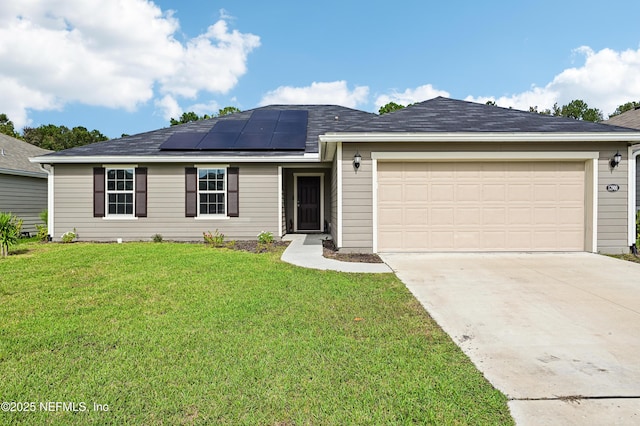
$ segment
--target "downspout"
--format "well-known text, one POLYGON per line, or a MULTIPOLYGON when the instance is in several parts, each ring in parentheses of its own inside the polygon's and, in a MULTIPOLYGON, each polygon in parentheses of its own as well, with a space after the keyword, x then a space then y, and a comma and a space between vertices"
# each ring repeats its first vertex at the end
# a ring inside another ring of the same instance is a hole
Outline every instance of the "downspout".
POLYGON ((51 241, 53 237, 54 233, 54 165, 49 165, 50 169, 44 168, 45 164, 40 163, 40 169, 46 173, 48 177, 47 179, 48 187, 48 197, 47 212, 48 240, 51 241))

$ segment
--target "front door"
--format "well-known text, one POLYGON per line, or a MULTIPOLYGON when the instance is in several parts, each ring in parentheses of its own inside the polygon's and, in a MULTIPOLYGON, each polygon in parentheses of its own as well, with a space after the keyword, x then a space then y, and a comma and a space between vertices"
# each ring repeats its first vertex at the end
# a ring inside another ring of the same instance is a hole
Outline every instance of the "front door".
POLYGON ((298 230, 303 231, 321 231, 320 216, 320 187, 320 176, 297 176, 297 210, 298 230))

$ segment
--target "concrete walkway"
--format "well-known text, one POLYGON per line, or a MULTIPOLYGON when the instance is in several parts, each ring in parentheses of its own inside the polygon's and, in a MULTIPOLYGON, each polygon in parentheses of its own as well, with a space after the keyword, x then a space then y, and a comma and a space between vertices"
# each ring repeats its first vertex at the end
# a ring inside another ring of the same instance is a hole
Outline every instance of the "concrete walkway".
POLYGON ((285 241, 292 241, 280 258, 284 261, 299 266, 313 269, 328 270, 343 272, 366 273, 392 273, 392 271, 385 263, 372 263, 344 262, 326 258, 323 255, 322 241, 329 236, 325 234, 288 234, 282 238, 285 241))

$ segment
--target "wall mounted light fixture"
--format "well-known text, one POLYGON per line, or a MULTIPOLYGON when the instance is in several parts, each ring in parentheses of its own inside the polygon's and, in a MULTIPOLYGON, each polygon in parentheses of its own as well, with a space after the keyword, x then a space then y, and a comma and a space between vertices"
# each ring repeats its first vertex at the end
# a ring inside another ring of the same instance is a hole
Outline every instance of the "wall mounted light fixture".
POLYGON ((620 164, 622 157, 618 150, 616 153, 610 161, 610 164, 611 168, 615 168, 620 164))
POLYGON ((357 151, 353 158, 353 165, 357 172, 361 164, 361 161, 362 157, 359 153, 358 151, 357 151))

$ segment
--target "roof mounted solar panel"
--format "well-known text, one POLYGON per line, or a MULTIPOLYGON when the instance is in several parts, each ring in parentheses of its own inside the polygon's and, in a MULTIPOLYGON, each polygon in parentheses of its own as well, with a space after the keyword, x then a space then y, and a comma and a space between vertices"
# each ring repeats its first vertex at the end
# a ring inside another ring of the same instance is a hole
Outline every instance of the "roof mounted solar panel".
POLYGON ((205 150, 230 150, 234 149, 236 141, 241 133, 235 132, 214 132, 212 131, 207 134, 198 145, 196 149, 205 150))
POLYGON ((270 120, 277 121, 279 116, 280 116, 281 111, 279 110, 254 110, 249 120, 270 120))
POLYGON ((279 133, 304 133, 306 136, 307 127, 306 122, 298 121, 285 121, 279 120, 276 126, 274 132, 279 133))
POLYGON ((304 110, 284 110, 280 112, 279 121, 303 121, 306 123, 308 119, 308 111, 304 110))
POLYGON ((241 132, 248 120, 228 119, 226 120, 222 120, 216 123, 211 132, 241 132))
POLYGON ((275 129, 277 122, 276 120, 251 119, 250 119, 245 126, 242 133, 248 132, 246 133, 272 133, 275 129))
POLYGON ((271 142, 272 149, 277 150, 305 150, 306 142, 306 131, 304 134, 298 133, 274 133, 271 142))
POLYGON ((170 136, 160 147, 161 150, 193 150, 207 134, 206 133, 184 132, 179 132, 181 133, 176 133, 170 136))
POLYGON ((273 133, 271 132, 266 133, 250 132, 242 132, 236 142, 234 148, 238 150, 267 150, 271 149, 271 140, 273 133))
POLYGON ((306 146, 308 117, 308 110, 274 110, 266 109, 253 111, 252 115, 247 120, 233 119, 223 119, 218 121, 208 133, 183 132, 172 135, 161 145, 160 150, 201 150, 250 151, 273 150, 295 150, 304 151, 306 146))

